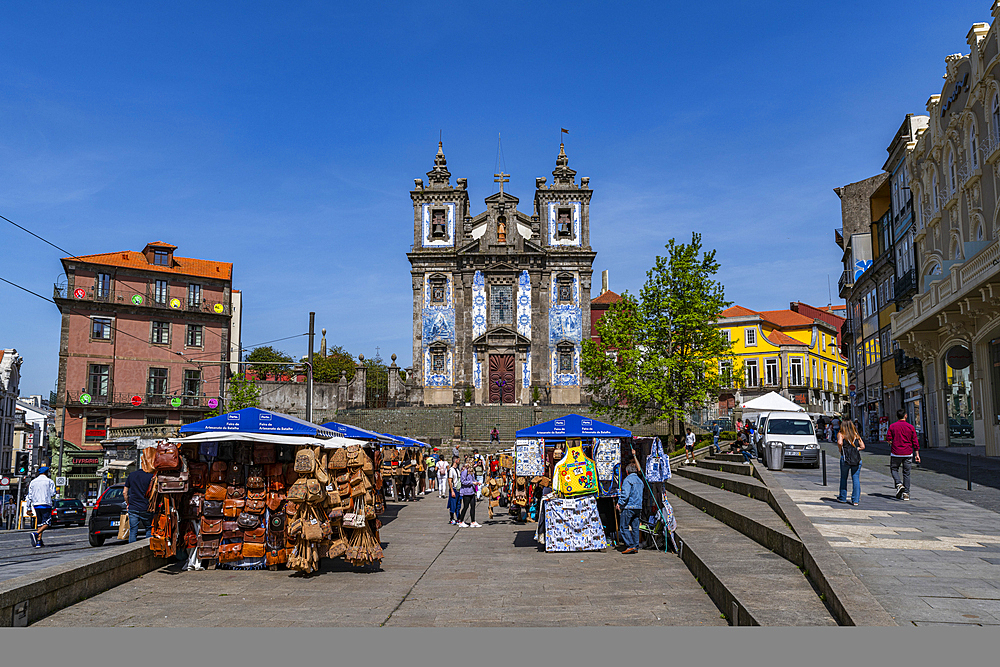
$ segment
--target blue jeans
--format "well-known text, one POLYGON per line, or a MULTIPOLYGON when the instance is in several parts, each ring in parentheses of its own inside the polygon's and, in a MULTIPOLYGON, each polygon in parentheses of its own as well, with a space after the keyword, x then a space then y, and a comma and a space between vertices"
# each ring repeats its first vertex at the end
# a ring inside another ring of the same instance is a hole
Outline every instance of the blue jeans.
POLYGON ((840 462, 840 490, 838 500, 846 503, 847 495, 847 484, 848 474, 850 474, 852 481, 852 502, 856 504, 859 502, 861 493, 860 482, 860 474, 861 464, 854 466, 848 466, 842 456, 840 462))
POLYGON ((456 491, 456 495, 452 496, 449 492, 448 501, 448 508, 450 517, 448 518, 457 520, 460 512, 459 505, 460 501, 459 497, 456 491))
POLYGON ((152 513, 145 511, 128 510, 129 526, 129 535, 128 542, 133 543, 137 541, 138 527, 140 519, 142 521, 148 536, 150 532, 151 528, 152 513))
POLYGON ((629 509, 627 508, 622 510, 621 517, 620 531, 623 540, 627 548, 637 548, 640 536, 639 531, 640 513, 641 509, 629 509))
POLYGON ((752 456, 749 450, 745 449, 741 451, 742 456, 744 457, 744 461, 749 463, 752 458, 752 456))

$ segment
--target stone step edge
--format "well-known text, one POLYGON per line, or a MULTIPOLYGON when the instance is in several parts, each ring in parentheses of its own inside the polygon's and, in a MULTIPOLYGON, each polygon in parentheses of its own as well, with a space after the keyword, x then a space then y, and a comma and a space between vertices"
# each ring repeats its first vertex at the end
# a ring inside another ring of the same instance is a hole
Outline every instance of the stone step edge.
POLYGON ((743 496, 748 496, 756 500, 767 503, 769 499, 769 491, 765 485, 752 476, 739 475, 703 468, 687 466, 683 466, 674 471, 677 475, 743 496))
MULTIPOLYGON (((704 511, 715 519, 781 556, 798 567, 804 568, 803 544, 789 527, 783 532, 734 508, 725 505, 707 495, 700 495, 697 488, 689 488, 696 485, 720 494, 725 492, 716 488, 685 477, 679 484, 674 479, 663 482, 664 488, 690 505, 704 511)), ((774 512, 767 504, 755 502, 763 511, 774 512)), ((773 513, 774 520, 781 521, 779 515, 773 513)), ((738 498, 737 494, 732 494, 732 498, 738 498)))
MULTIPOLYGON (((678 526, 674 537, 680 540, 678 545, 681 558, 692 574, 705 589, 710 597, 732 626, 764 626, 757 614, 750 610, 732 586, 728 585, 703 559, 698 550, 697 540, 691 541, 684 530, 685 523, 682 517, 678 517, 678 526)), ((674 503, 684 503, 691 511, 699 512, 699 510, 675 496, 674 503)), ((726 526, 726 530, 734 530, 726 526)), ((682 515, 684 507, 682 504, 682 515)))
POLYGON ((881 605, 841 557, 792 500, 767 468, 753 461, 753 475, 768 488, 768 503, 791 527, 803 545, 803 565, 809 578, 824 597, 825 603, 839 624, 845 626, 897 626, 892 617, 881 605))
POLYGON ((697 460, 697 466, 700 467, 734 474, 751 476, 752 472, 750 467, 744 463, 726 462, 703 458, 697 460))

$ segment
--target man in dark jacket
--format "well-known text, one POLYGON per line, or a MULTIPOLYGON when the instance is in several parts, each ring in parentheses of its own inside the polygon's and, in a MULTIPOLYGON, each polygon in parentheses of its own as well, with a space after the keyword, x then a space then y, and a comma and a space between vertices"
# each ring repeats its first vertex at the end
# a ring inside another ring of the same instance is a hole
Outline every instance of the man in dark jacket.
POLYGON ((915 428, 908 423, 906 411, 900 408, 896 413, 898 421, 889 426, 886 438, 891 443, 890 460, 890 471, 896 486, 896 498, 909 501, 910 483, 911 460, 920 464, 919 444, 915 428), (900 480, 899 471, 902 465, 902 480, 900 480))

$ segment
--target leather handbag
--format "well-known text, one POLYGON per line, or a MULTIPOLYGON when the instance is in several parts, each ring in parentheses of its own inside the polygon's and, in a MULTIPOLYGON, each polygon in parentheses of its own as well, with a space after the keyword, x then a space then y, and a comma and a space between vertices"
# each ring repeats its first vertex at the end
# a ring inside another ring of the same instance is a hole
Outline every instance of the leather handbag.
POLYGON ((218 552, 218 560, 221 562, 229 562, 242 559, 242 543, 236 543, 221 545, 218 552))
POLYGON ((191 518, 195 518, 202 514, 202 508, 203 496, 199 493, 194 493, 183 506, 185 512, 185 516, 191 518))
POLYGON ((208 482, 209 476, 209 467, 207 463, 197 462, 189 463, 189 472, 190 484, 194 489, 203 490, 208 482))
POLYGON ((252 461, 252 446, 248 445, 241 445, 234 448, 234 460, 240 463, 245 467, 250 465, 252 461))
POLYGON ((228 498, 224 501, 223 512, 225 517, 234 518, 238 517, 245 505, 245 501, 241 499, 236 499, 228 498))
POLYGON ((223 523, 223 531, 221 536, 225 540, 240 540, 242 536, 242 531, 236 526, 236 522, 230 522, 228 521, 223 523))
POLYGON ((227 497, 229 498, 240 499, 245 498, 245 491, 243 487, 237 486, 228 486, 227 489, 227 497))
POLYGON ((252 475, 252 474, 247 477, 246 486, 249 489, 267 489, 267 483, 262 475, 252 475))
POLYGON ((218 442, 204 442, 199 444, 199 452, 202 458, 216 458, 218 454, 218 442))
POLYGON ((295 450, 293 445, 278 444, 275 448, 276 461, 282 463, 290 463, 294 461, 295 455, 295 450))
POLYGON ((248 500, 258 500, 263 501, 267 499, 267 491, 262 489, 255 490, 251 490, 247 491, 246 498, 248 500))
POLYGON ((269 515, 267 525, 267 530, 272 533, 277 534, 283 534, 286 522, 285 519, 285 514, 281 512, 274 512, 269 515))
POLYGON ((261 519, 259 515, 246 512, 242 512, 237 519, 237 523, 242 530, 251 530, 261 525, 261 519))
POLYGON ((247 499, 245 502, 245 510, 250 513, 257 514, 261 514, 265 511, 266 504, 266 500, 255 500, 247 499))
POLYGON ((300 518, 294 518, 286 524, 286 537, 290 540, 295 540, 302 534, 304 521, 300 518))
POLYGON ((233 460, 234 447, 232 442, 222 442, 218 444, 218 449, 217 458, 223 461, 229 461, 233 460))
POLYGON ((160 494, 175 494, 188 492, 190 477, 185 458, 180 458, 181 465, 180 469, 174 470, 170 470, 158 471, 156 475, 157 485, 157 492, 160 494))
POLYGON ((226 477, 227 463, 223 461, 216 461, 211 464, 209 476, 209 482, 216 484, 224 484, 226 477))
POLYGON ((269 547, 265 553, 265 561, 266 565, 271 566, 283 565, 283 564, 287 563, 287 551, 283 548, 273 547, 269 547))
POLYGON ((220 544, 220 540, 218 538, 212 539, 205 539, 201 536, 198 537, 198 559, 203 560, 214 560, 218 558, 218 552, 220 544))
POLYGON ((202 504, 202 513, 203 517, 218 518, 222 518, 224 515, 224 500, 211 500, 205 499, 202 504))
POLYGON ((300 503, 288 500, 286 500, 284 510, 286 515, 289 519, 293 517, 297 514, 300 504, 300 503))
POLYGON ((181 459, 177 444, 166 442, 159 442, 156 446, 156 454, 154 458, 153 465, 154 469, 158 471, 163 470, 174 470, 181 467, 181 459))
POLYGON ((253 529, 243 529, 243 542, 264 544, 266 538, 266 529, 264 525, 259 525, 253 529))
POLYGON ((341 523, 343 518, 344 513, 342 507, 335 507, 327 511, 327 517, 330 522, 334 524, 341 523))
POLYGON ((261 543, 245 541, 241 552, 242 558, 263 558, 265 555, 265 545, 261 543))
POLYGON ((207 501, 221 501, 227 498, 227 491, 226 487, 219 484, 210 484, 207 488, 204 494, 204 499, 207 501))
POLYGON ((346 448, 347 464, 349 468, 360 467, 363 465, 362 455, 364 455, 359 445, 351 445, 346 448))
POLYGON ((255 464, 262 465, 274 464, 276 459, 275 448, 273 444, 254 444, 253 449, 253 460, 255 464))
POLYGON ((234 520, 223 520, 223 531, 235 532, 239 530, 238 523, 234 520))
POLYGON ((244 480, 244 474, 245 468, 241 463, 234 461, 228 465, 226 481, 228 486, 243 486, 244 480))
POLYGON ((305 482, 306 494, 306 502, 310 504, 317 504, 323 502, 326 496, 325 488, 318 480, 306 478, 305 482))
POLYGON ((223 518, 217 518, 202 517, 200 524, 200 535, 218 535, 222 533, 223 529, 223 518))
POLYGON ((285 494, 274 492, 269 492, 267 496, 266 507, 272 512, 276 512, 280 510, 281 506, 285 499, 285 494))

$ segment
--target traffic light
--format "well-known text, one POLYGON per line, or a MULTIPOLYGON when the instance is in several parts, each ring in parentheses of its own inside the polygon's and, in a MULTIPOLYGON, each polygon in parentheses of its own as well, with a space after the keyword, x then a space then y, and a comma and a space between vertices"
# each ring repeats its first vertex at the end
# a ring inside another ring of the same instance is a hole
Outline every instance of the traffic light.
POLYGON ((30 452, 25 451, 16 451, 15 466, 15 474, 18 476, 26 476, 28 473, 30 452))

